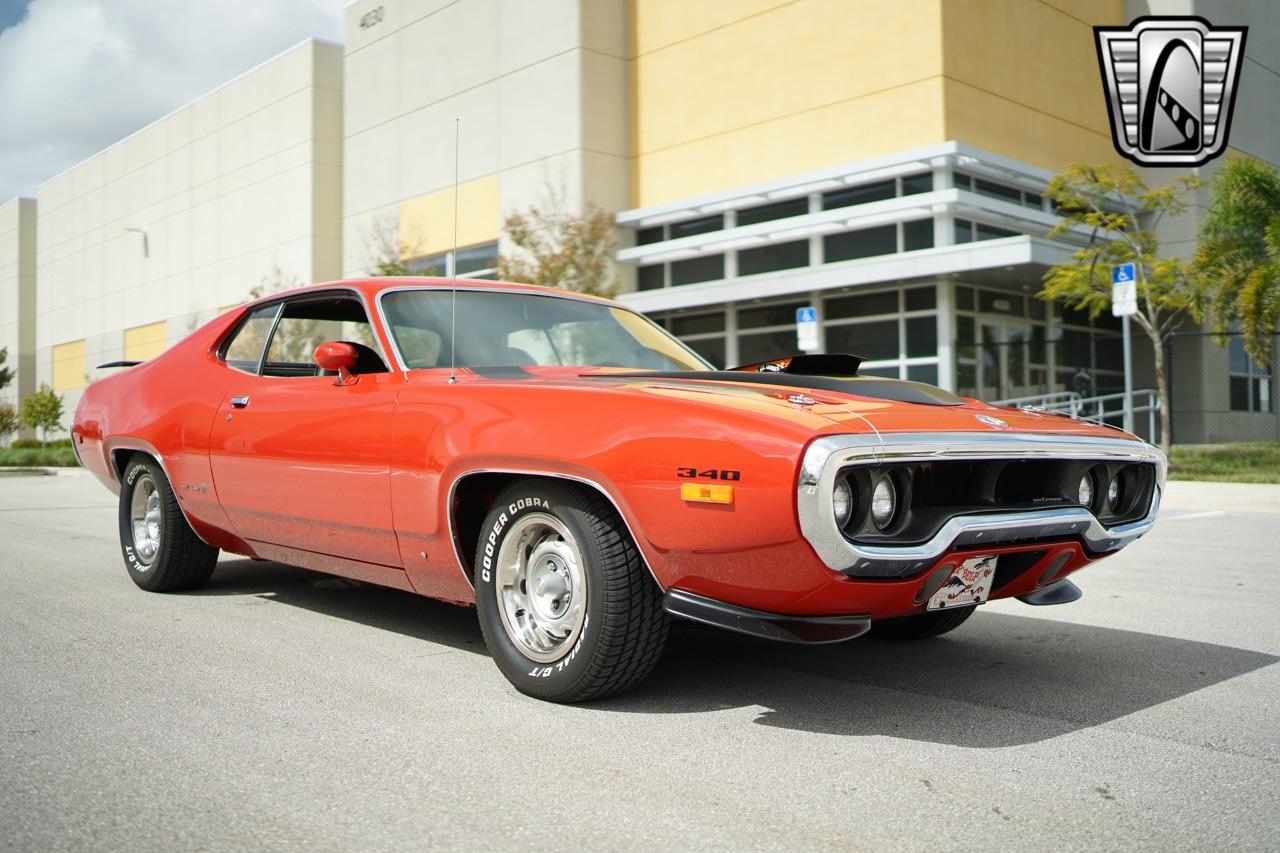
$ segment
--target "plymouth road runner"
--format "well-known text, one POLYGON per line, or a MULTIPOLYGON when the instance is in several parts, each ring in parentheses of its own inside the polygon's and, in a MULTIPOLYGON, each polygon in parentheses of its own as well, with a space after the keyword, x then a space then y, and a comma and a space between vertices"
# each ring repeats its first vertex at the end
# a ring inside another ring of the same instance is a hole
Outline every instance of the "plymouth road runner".
POLYGON ((607 300, 526 285, 429 279, 377 279, 324 284, 263 297, 220 316, 151 361, 125 367, 88 387, 74 416, 73 445, 82 464, 119 495, 119 533, 126 570, 138 586, 151 591, 189 590, 208 581, 220 550, 300 566, 474 607, 496 665, 519 691, 558 702, 607 696, 643 680, 659 660, 672 616, 784 641, 819 643, 850 639, 871 631, 906 640, 952 631, 987 600, 1015 597, 1031 604, 1059 604, 1079 597, 1070 575, 1142 536, 1154 523, 1165 478, 1164 455, 1140 439, 1114 429, 1061 416, 992 406, 927 385, 860 375, 852 355, 804 355, 719 371, 648 319, 607 300))

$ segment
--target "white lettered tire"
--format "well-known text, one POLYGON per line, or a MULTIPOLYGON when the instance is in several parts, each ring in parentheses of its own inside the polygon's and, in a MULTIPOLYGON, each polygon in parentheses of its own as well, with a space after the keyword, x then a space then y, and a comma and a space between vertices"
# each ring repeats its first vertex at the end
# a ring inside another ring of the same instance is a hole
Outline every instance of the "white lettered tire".
POLYGON ((631 687, 649 674, 662 653, 670 621, 662 606, 662 598, 623 522, 606 499, 589 488, 539 478, 516 482, 498 496, 481 529, 475 561, 477 609, 483 636, 496 664, 518 690, 534 697, 557 702, 575 702, 601 698, 631 687))
POLYGON ((143 454, 135 454, 127 461, 121 480, 119 511, 119 526, 121 550, 129 575, 140 588, 156 593, 198 588, 208 580, 216 564, 218 550, 200 540, 187 523, 163 469, 151 458, 143 454))

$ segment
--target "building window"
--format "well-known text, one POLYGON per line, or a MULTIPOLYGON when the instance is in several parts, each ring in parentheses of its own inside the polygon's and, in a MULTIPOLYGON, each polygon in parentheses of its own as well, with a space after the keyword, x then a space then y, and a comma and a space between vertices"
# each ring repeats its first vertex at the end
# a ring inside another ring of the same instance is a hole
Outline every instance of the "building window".
POLYGON ((1019 236, 1019 232, 983 223, 976 223, 970 220, 962 219, 955 219, 955 243, 962 243, 972 242, 976 240, 987 240, 1015 236, 1019 236))
POLYGON ((643 245, 661 242, 666 239, 663 226, 653 226, 653 227, 638 229, 636 237, 636 245, 643 245))
POLYGON ((975 238, 979 241, 1008 237, 1017 236, 1019 232, 982 223, 975 223, 975 238))
POLYGON ((735 364, 750 364, 797 353, 796 311, 811 304, 824 319, 825 353, 854 353, 868 360, 858 369, 861 375, 907 378, 938 384, 936 287, 930 286, 901 289, 845 292, 824 297, 768 303, 744 303, 728 310, 733 313, 737 339, 730 339, 728 316, 724 311, 695 310, 656 315, 654 319, 715 365, 726 364, 729 352, 735 352, 735 364))
POLYGON ((796 332, 794 326, 779 330, 738 335, 739 361, 743 364, 750 364, 792 355, 798 353, 796 332))
POLYGON ((745 276, 801 267, 809 266, 809 242, 807 239, 783 243, 774 243, 756 248, 738 251, 738 275, 745 276))
POLYGON ((672 262, 670 266, 671 286, 677 286, 722 279, 724 275, 724 258, 722 254, 698 257, 672 262))
POLYGON ((897 249, 897 228, 893 225, 887 225, 824 236, 824 260, 828 263, 895 253, 897 249))
POLYGON ((721 214, 669 224, 669 240, 722 230, 724 219, 721 214))
POLYGON ((895 319, 868 322, 860 322, 828 327, 826 332, 827 340, 827 351, 836 353, 849 353, 861 356, 870 361, 894 360, 900 357, 899 322, 895 319))
POLYGON ((649 290, 664 288, 665 266, 659 264, 639 267, 637 274, 637 290, 649 290))
POLYGON ((671 315, 661 321, 669 331, 697 353, 717 367, 724 367, 726 358, 725 315, 723 311, 716 312, 671 315))
POLYGON ((933 225, 932 219, 923 219, 903 223, 903 251, 909 251, 933 248, 934 244, 933 225))
POLYGON ((498 243, 494 241, 460 249, 455 253, 451 251, 407 259, 403 262, 412 275, 451 277, 475 279, 495 279, 498 256, 498 243))
POLYGON ((911 195, 933 191, 933 176, 929 173, 923 173, 901 177, 902 196, 911 195))
POLYGON ((1230 408, 1234 411, 1263 412, 1272 412, 1272 379, 1270 371, 1259 366, 1246 352, 1243 338, 1237 335, 1229 340, 1228 347, 1230 408))
MULTIPOLYGON (((744 329, 795 324, 796 310, 805 306, 805 302, 790 302, 786 303, 738 309, 738 327, 744 329)), ((794 327, 790 330, 794 336, 794 327)))
POLYGON ((1043 199, 1040 194, 1020 189, 1016 187, 958 172, 955 175, 955 187, 985 196, 1035 209, 1043 209, 1043 199))
POLYGON ((888 180, 860 185, 824 193, 822 197, 822 209, 827 210, 894 198, 896 194, 895 180, 888 180))
POLYGON ((920 357, 933 357, 937 355, 937 322, 935 316, 931 315, 912 317, 906 320, 906 354, 909 358, 920 357))
POLYGON ((742 226, 780 219, 803 215, 808 212, 808 200, 806 196, 743 209, 738 211, 736 220, 737 226, 742 226))
POLYGON ((936 306, 936 288, 932 286, 911 288, 905 291, 905 311, 933 310, 936 306))
POLYGON ((830 320, 892 314, 898 312, 898 300, 897 291, 882 291, 871 293, 845 296, 826 300, 825 317, 830 320))

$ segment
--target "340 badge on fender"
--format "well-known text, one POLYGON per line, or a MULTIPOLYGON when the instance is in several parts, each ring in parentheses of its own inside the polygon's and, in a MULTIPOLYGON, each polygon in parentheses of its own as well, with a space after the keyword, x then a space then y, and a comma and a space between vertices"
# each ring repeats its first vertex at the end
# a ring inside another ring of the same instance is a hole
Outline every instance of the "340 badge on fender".
POLYGON ((678 467, 677 472, 677 478, 698 478, 729 481, 739 481, 741 477, 741 472, 737 470, 725 469, 713 469, 699 470, 695 467, 678 467))

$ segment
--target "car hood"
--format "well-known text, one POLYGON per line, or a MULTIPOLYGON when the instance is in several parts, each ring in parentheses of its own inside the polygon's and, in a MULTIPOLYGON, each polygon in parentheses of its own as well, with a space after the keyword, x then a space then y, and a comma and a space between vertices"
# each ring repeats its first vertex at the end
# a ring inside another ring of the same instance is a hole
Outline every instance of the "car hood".
POLYGON ((682 376, 669 373, 599 372, 577 376, 577 381, 592 386, 609 386, 624 393, 653 396, 779 420, 818 434, 877 431, 883 433, 924 432, 1026 432, 1117 437, 1125 434, 1115 429, 1061 415, 994 406, 918 383, 889 381, 854 383, 823 377, 752 373, 725 379, 723 373, 682 376))

